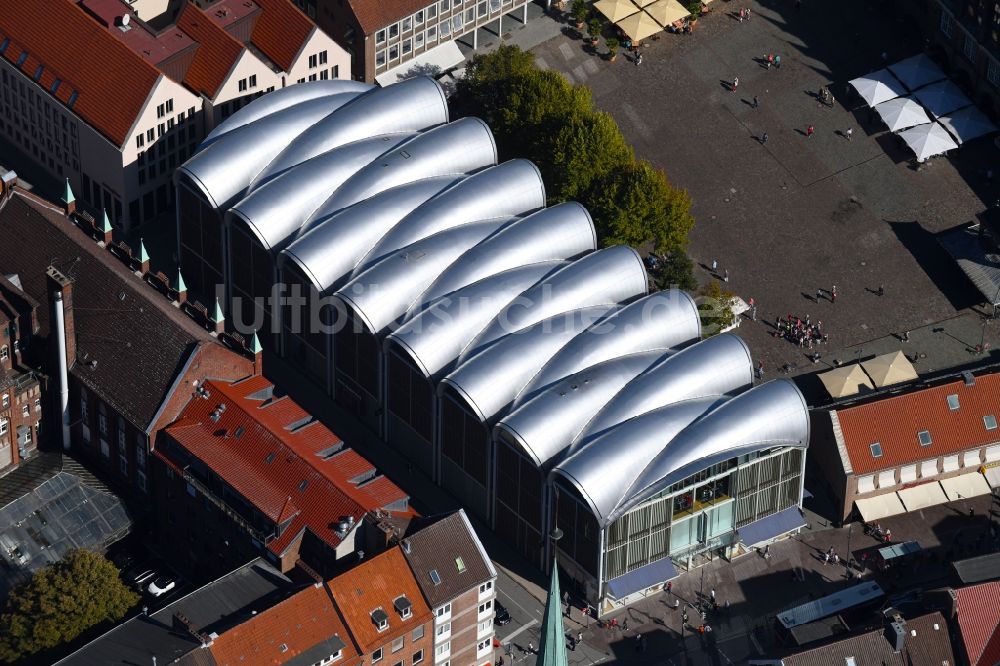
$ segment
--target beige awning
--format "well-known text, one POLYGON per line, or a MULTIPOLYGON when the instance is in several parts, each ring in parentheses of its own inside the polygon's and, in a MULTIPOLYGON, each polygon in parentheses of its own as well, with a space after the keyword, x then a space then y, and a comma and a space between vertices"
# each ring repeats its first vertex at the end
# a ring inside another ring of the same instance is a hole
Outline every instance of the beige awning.
POLYGON ((639 9, 637 6, 627 0, 600 0, 594 4, 594 7, 605 16, 613 23, 632 15, 638 13, 639 9))
POLYGON ((896 493, 907 511, 913 511, 932 506, 945 503, 949 501, 940 484, 936 481, 931 483, 926 483, 913 487, 901 490, 896 493))
POLYGON ((881 495, 865 499, 861 499, 855 500, 855 504, 865 522, 870 522, 891 516, 905 513, 906 509, 895 492, 881 495))
POLYGON ((861 363, 861 365, 877 387, 881 387, 915 379, 919 376, 901 351, 882 355, 861 363))
POLYGON ((639 12, 616 23, 632 40, 638 42, 654 34, 661 32, 663 29, 654 19, 644 12, 639 12))
POLYGON ((632 0, 633 3, 639 7, 643 8, 652 4, 653 4, 659 0, 632 0))
POLYGON ((989 484, 990 485, 995 488, 1000 488, 1000 467, 988 467, 983 470, 984 477, 989 484))
POLYGON ((989 483, 984 475, 978 471, 940 480, 940 483, 948 497, 950 501, 962 499, 966 499, 983 495, 990 494, 992 490, 989 483))
POLYGON ((875 389, 869 377, 858 364, 851 364, 817 375, 832 398, 838 398, 857 394, 862 386, 870 389, 875 389))
POLYGON ((665 27, 690 15, 689 10, 675 0, 656 0, 644 9, 650 16, 660 24, 665 27))

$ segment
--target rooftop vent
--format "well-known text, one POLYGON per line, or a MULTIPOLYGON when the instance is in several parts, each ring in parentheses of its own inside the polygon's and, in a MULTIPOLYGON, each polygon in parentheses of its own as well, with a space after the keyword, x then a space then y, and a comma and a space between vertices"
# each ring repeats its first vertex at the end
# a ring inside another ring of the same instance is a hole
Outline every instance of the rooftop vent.
POLYGON ((221 419, 221 415, 217 409, 210 414, 210 418, 212 422, 217 422, 221 419))
POLYGON ((962 373, 962 375, 965 386, 970 387, 975 385, 975 377, 970 371, 966 371, 962 373))
POLYGON ((287 644, 283 643, 279 645, 279 649, 282 653, 287 652, 288 648, 287 644))
POLYGON ((234 433, 234 437, 237 439, 241 438, 242 436, 245 432, 245 428, 243 426, 239 426, 235 429, 234 433))
POLYGON ((411 544, 409 540, 405 539, 401 541, 403 551, 408 554, 411 552, 411 544))

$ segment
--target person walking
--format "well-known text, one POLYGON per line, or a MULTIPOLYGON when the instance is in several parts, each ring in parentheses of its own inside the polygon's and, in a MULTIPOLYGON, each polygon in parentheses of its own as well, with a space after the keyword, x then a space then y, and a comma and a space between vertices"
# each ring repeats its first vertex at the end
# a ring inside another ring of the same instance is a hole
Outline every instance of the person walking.
POLYGON ((710 589, 710 597, 712 602, 714 603, 716 599, 716 591, 714 587, 710 589))
POLYGON ((622 628, 623 632, 627 632, 629 627, 628 618, 624 618, 622 625, 622 628))
POLYGON ((755 95, 753 98, 752 103, 752 107, 753 109, 757 109, 759 105, 758 97, 755 95))
POLYGON ((535 649, 532 642, 529 642, 527 647, 527 651, 530 655, 535 653, 535 649))
POLYGON ((781 63, 781 59, 780 55, 776 54, 774 58, 774 64, 776 68, 776 69, 780 69, 781 63))
POLYGON ((853 128, 847 128, 845 135, 848 141, 852 141, 853 133, 853 128))
POLYGON ((811 138, 814 133, 815 129, 813 125, 809 125, 807 128, 806 133, 807 138, 811 138))
POLYGON ((642 643, 642 636, 641 634, 637 634, 635 638, 635 652, 637 653, 641 651, 642 643))
POLYGON ((666 585, 666 590, 668 594, 672 596, 672 581, 668 581, 666 585))
POLYGON ((877 293, 880 297, 884 296, 885 291, 884 289, 884 285, 880 284, 878 288, 877 293))
POLYGON ((731 88, 731 93, 735 93, 738 87, 739 81, 739 77, 738 76, 734 77, 733 82, 731 88))
POLYGON ((583 643, 583 634, 584 633, 580 632, 577 637, 577 643, 583 643))
POLYGON ((770 53, 767 56, 767 63, 766 67, 769 71, 774 62, 774 54, 770 53))
POLYGON ((761 135, 760 141, 762 145, 766 145, 768 141, 768 134, 769 133, 765 132, 761 135))
POLYGON ((638 67, 642 62, 642 53, 637 53, 637 54, 634 60, 634 64, 638 67))
POLYGON ((831 290, 830 293, 830 297, 831 303, 835 303, 838 295, 837 289, 836 285, 833 285, 831 290))

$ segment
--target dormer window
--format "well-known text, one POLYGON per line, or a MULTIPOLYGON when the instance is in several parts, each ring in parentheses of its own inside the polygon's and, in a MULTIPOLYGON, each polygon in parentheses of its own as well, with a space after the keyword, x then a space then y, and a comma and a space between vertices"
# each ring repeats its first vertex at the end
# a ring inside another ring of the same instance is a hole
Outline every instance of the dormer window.
POLYGON ((393 600, 393 606, 402 619, 407 619, 411 617, 412 613, 412 604, 408 598, 404 595, 402 595, 393 600))
POLYGON ((382 608, 378 608, 371 612, 371 616, 372 620, 379 632, 385 631, 389 625, 389 619, 387 613, 382 608))

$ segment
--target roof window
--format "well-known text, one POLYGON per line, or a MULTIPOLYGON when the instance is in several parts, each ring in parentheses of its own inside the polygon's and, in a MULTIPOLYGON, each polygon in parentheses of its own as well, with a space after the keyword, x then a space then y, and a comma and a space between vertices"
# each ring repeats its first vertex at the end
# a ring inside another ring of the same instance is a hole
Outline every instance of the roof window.
POLYGON ((960 406, 959 397, 957 394, 949 394, 947 397, 947 402, 950 410, 955 411, 959 410, 960 406))
POLYGON ((985 415, 983 418, 984 425, 987 431, 997 429, 997 418, 993 415, 985 415))
POLYGON ((304 491, 306 488, 308 484, 308 479, 303 479, 298 486, 299 491, 304 491))
POLYGON ((59 87, 61 83, 61 79, 57 78, 56 78, 50 87, 50 93, 55 94, 59 87))
POLYGON ((881 445, 878 441, 870 445, 871 454, 873 458, 878 458, 882 457, 883 453, 881 445))
POLYGON ((22 51, 18 58, 16 64, 19 68, 24 63, 27 58, 28 54, 27 51, 22 51))
POLYGON ((265 461, 268 465, 269 464, 273 463, 276 457, 276 452, 271 452, 265 457, 265 461))
POLYGON ((0 54, 4 53, 8 47, 10 43, 10 37, 5 37, 0 43, 0 54))
POLYGON ((463 558, 459 556, 454 559, 459 573, 465 572, 466 568, 463 558))
POLYGON ((928 430, 924 430, 917 433, 918 439, 921 446, 928 446, 932 443, 932 439, 931 435, 928 430))
POLYGON ((67 107, 72 108, 77 100, 79 95, 78 91, 74 90, 70 96, 67 102, 67 107))
POLYGON ((287 644, 283 643, 279 645, 279 649, 282 653, 287 652, 288 648, 287 644))
POLYGON ((33 75, 33 80, 37 82, 40 79, 44 69, 44 65, 39 65, 36 69, 33 75))
POLYGON ((432 581, 435 586, 440 585, 441 581, 440 575, 436 569, 432 569, 429 573, 430 577, 432 581))
POLYGON ((384 610, 380 607, 371 612, 371 618, 379 632, 386 630, 389 624, 388 620, 388 616, 384 610))

